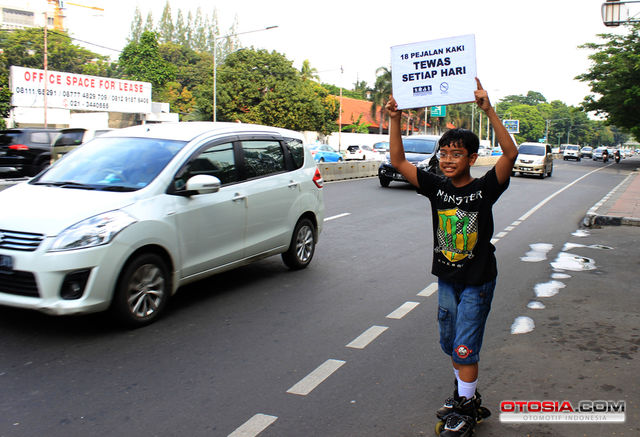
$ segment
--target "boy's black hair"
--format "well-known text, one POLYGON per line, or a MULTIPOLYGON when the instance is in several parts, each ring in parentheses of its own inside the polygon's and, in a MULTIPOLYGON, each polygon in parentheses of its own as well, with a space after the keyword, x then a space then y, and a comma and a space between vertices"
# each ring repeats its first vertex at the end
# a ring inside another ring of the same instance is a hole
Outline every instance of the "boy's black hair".
POLYGON ((470 130, 459 128, 455 128, 445 132, 441 137, 439 141, 439 146, 444 147, 454 145, 462 146, 467 150, 470 155, 478 152, 479 148, 479 139, 477 135, 470 130))

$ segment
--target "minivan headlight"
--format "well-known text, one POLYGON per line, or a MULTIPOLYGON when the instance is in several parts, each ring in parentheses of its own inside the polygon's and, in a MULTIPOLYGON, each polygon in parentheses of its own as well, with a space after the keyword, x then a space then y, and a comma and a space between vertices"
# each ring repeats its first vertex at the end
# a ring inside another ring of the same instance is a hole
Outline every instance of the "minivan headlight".
POLYGON ((93 247, 110 243, 118 233, 130 225, 136 222, 134 218, 121 211, 110 211, 87 219, 71 226, 60 233, 49 250, 51 252, 71 250, 93 247))

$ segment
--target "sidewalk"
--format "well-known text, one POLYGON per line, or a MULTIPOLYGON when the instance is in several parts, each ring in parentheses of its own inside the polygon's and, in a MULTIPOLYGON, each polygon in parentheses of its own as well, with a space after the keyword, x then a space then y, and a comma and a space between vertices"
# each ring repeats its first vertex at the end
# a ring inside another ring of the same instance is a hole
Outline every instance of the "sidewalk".
POLYGON ((632 173, 608 194, 588 211, 583 222, 584 226, 588 227, 610 225, 623 225, 640 226, 640 172, 637 170, 632 173))

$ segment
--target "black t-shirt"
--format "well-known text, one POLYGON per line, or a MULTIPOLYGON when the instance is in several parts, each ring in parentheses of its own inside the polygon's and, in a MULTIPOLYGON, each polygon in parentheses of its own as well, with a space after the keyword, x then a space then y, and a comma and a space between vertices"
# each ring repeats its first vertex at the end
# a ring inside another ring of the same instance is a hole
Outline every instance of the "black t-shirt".
POLYGON ((477 178, 464 187, 454 187, 448 178, 418 169, 419 192, 430 199, 433 225, 434 245, 434 254, 432 268, 432 273, 445 281, 463 283, 469 285, 478 285, 495 279, 497 275, 495 248, 491 242, 494 229, 492 206, 509 185, 509 179, 502 186, 498 182, 494 166, 482 178, 477 178))

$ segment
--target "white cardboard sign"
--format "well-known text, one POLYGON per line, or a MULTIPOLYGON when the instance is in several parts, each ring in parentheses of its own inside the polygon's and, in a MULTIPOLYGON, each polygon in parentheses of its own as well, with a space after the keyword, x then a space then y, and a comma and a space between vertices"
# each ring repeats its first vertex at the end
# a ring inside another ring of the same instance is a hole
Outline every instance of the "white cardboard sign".
POLYGON ((474 92, 477 88, 475 80, 476 74, 476 59, 475 36, 472 34, 441 39, 408 44, 391 47, 392 82, 393 94, 399 109, 416 108, 471 102, 475 101, 474 92))

